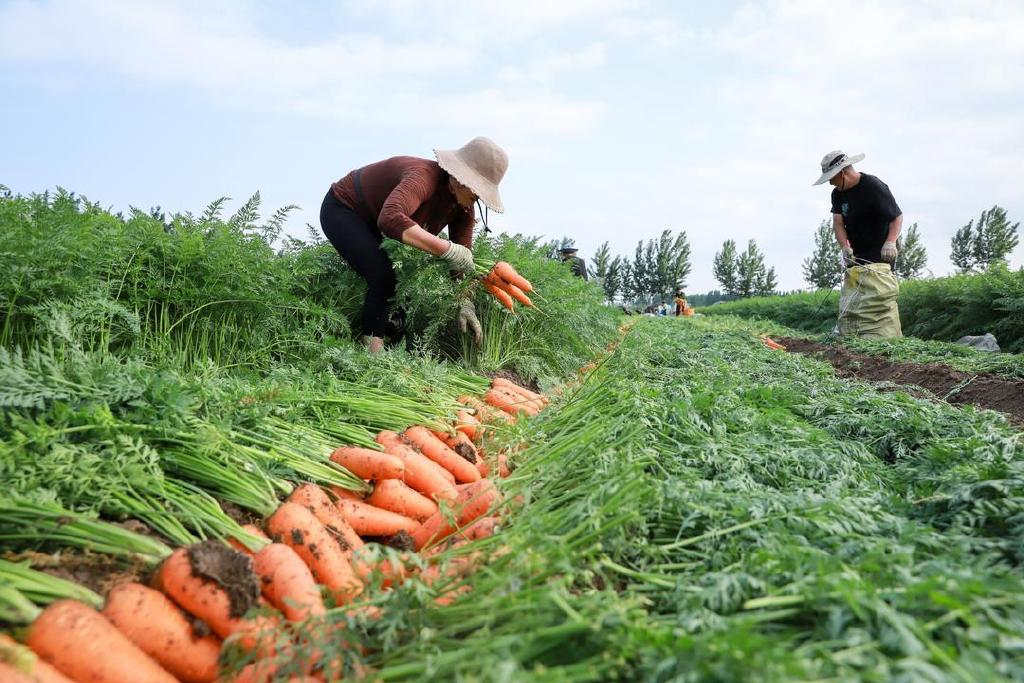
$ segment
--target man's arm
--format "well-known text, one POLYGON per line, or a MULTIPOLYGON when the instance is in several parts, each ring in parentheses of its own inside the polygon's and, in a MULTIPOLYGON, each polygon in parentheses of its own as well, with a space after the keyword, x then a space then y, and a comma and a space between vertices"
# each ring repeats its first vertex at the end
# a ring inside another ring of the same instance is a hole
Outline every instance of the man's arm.
POLYGON ((848 236, 845 227, 845 223, 842 214, 833 214, 833 228, 836 239, 841 249, 845 249, 850 246, 848 236))
POLYGON ((890 222, 888 234, 886 241, 895 243, 900 236, 903 219, 903 215, 901 214, 897 216, 890 222))

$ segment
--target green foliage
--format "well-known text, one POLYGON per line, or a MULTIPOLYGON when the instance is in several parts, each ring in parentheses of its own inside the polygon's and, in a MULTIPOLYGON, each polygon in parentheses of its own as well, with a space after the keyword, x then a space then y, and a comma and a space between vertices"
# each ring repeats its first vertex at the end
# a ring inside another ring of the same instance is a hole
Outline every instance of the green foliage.
POLYGON ((903 280, 915 279, 920 277, 927 267, 927 254, 926 249, 919 236, 917 223, 913 223, 897 240, 898 257, 893 265, 893 270, 897 277, 903 280))
POLYGON ((976 222, 972 220, 956 232, 952 240, 951 261, 962 271, 987 268, 998 262, 1004 262, 1019 242, 1019 222, 1010 224, 1006 210, 998 206, 994 206, 982 212, 976 222))
POLYGON ((774 268, 765 267, 764 257, 754 240, 750 240, 745 251, 737 254, 735 241, 726 239, 721 252, 716 253, 713 265, 714 274, 726 293, 743 298, 753 296, 765 296, 773 293, 777 285, 777 278, 774 268))
MULTIPOLYGON (((1003 351, 1024 352, 1024 269, 1012 270, 998 264, 986 272, 978 274, 964 274, 941 278, 905 281, 900 285, 899 306, 904 335, 952 342, 963 336, 990 332, 996 336, 1003 351)), ((828 332, 834 326, 838 310, 838 293, 800 293, 730 302, 702 309, 702 313, 713 315, 733 315, 771 320, 793 328, 816 333, 828 332)))
POLYGON ((803 277, 808 283, 818 289, 834 289, 841 283, 842 279, 841 251, 835 238, 832 226, 829 221, 822 221, 815 233, 815 248, 811 256, 803 261, 803 277))

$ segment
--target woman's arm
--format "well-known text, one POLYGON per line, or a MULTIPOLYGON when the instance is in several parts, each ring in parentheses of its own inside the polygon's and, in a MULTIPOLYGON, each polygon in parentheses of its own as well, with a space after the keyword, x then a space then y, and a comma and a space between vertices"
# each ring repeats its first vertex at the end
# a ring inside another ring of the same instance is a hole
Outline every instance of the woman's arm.
POLYGON ((414 225, 405 229, 401 235, 401 241, 405 244, 416 248, 435 256, 440 256, 445 253, 449 245, 448 241, 430 233, 418 225, 414 225))

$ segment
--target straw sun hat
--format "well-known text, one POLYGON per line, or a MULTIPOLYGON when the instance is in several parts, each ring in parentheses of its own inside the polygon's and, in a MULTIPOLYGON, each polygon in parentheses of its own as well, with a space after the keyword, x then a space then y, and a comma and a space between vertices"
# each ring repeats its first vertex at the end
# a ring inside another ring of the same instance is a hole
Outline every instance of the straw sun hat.
POLYGON ((813 185, 819 185, 828 181, 836 175, 844 168, 859 162, 865 158, 865 153, 849 156, 840 150, 834 150, 825 155, 821 162, 821 168, 822 174, 813 185))
POLYGON ((504 209, 498 190, 498 185, 505 174, 508 166, 508 157, 505 151, 491 140, 485 137, 476 137, 458 150, 434 150, 439 166, 459 182, 469 188, 489 208, 498 213, 503 213, 504 209))

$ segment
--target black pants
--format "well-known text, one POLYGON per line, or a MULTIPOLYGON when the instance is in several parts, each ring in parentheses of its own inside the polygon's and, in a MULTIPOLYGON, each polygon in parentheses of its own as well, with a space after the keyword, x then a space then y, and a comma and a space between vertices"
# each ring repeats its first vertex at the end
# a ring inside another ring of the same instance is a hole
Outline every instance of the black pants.
POLYGON ((388 319, 389 300, 394 296, 396 288, 396 276, 392 262, 381 246, 382 236, 379 231, 370 226, 353 210, 337 199, 329 189, 321 207, 320 220, 323 233, 342 257, 368 284, 361 320, 361 334, 380 337, 401 335, 394 327, 402 325, 388 319))

